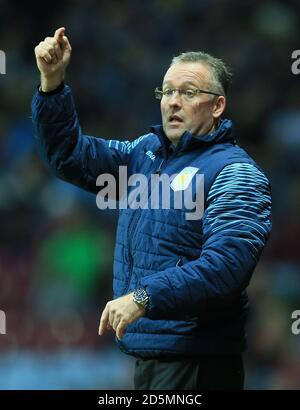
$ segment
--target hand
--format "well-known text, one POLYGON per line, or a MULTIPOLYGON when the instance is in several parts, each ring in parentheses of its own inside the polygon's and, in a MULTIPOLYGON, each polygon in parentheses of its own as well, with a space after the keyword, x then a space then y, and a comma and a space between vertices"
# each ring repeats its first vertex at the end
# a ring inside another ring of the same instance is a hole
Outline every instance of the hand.
POLYGON ((41 83, 42 91, 50 91, 58 87, 64 78, 66 68, 70 60, 72 50, 69 42, 67 38, 64 34, 66 29, 62 27, 55 31, 54 37, 46 37, 44 41, 40 42, 38 46, 35 47, 35 54, 38 68, 41 74, 41 83))
POLYGON ((141 317, 145 315, 146 311, 142 306, 140 306, 133 301, 133 293, 129 294, 108 302, 105 308, 102 313, 99 326, 99 336, 103 335, 106 330, 112 329, 116 332, 116 336, 121 340, 125 333, 128 324, 132 323, 141 317))

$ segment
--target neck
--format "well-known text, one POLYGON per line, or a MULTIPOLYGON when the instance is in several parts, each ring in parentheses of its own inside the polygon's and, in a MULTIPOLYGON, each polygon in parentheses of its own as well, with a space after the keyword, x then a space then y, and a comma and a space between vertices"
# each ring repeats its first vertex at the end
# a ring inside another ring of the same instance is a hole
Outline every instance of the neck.
POLYGON ((205 134, 210 134, 216 130, 217 126, 217 121, 214 121, 211 127, 205 132, 198 136, 207 135, 205 134))

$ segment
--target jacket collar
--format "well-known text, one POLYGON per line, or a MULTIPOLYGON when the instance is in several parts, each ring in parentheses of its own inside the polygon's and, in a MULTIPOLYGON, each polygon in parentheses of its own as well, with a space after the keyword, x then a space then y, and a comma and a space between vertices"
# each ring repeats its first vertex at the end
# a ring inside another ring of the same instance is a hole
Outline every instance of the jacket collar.
MULTIPOLYGON (((194 136, 194 135, 187 131, 184 132, 176 148, 177 153, 190 150, 211 143, 221 143, 228 142, 235 143, 234 129, 232 121, 228 119, 220 119, 218 128, 210 134, 206 134, 199 137, 194 136)), ((168 156, 168 152, 170 148, 171 142, 167 137, 164 132, 162 125, 155 125, 151 127, 151 132, 157 135, 160 141, 161 145, 159 149, 163 151, 164 158, 168 156)))

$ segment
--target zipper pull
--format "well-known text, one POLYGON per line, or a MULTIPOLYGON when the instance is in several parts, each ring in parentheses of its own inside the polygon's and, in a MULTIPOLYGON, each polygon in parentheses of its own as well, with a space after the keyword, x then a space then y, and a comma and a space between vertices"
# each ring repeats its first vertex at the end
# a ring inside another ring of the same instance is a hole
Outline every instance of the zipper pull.
POLYGON ((180 257, 176 264, 176 268, 177 267, 182 265, 182 257, 180 257))
POLYGON ((162 160, 159 166, 160 167, 156 170, 156 174, 157 172, 159 176, 161 173, 162 163, 163 165, 164 160, 162 160))

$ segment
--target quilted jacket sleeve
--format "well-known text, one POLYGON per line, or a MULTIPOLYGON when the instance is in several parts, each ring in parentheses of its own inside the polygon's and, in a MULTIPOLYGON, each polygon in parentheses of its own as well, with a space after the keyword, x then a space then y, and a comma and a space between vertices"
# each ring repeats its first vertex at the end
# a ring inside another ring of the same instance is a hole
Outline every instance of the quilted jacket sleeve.
POLYGON ((141 286, 145 286, 150 298, 149 310, 147 316, 152 319, 172 319, 184 316, 194 316, 212 309, 223 309, 226 303, 241 294, 248 284, 254 269, 269 236, 271 228, 271 199, 270 186, 266 177, 253 165, 236 163, 225 167, 216 179, 210 190, 207 200, 208 204, 203 217, 203 235, 204 241, 202 251, 198 259, 187 263, 179 267, 170 268, 141 279, 141 286))
POLYGON ((43 95, 39 92, 36 92, 32 101, 32 117, 39 150, 41 156, 45 162, 55 173, 60 178, 91 192, 97 193, 96 180, 100 174, 107 173, 111 174, 118 179, 119 166, 126 166, 130 157, 138 143, 146 136, 143 136, 132 142, 127 141, 109 140, 83 135, 78 120, 70 87, 66 85, 60 91, 51 95, 43 95))

